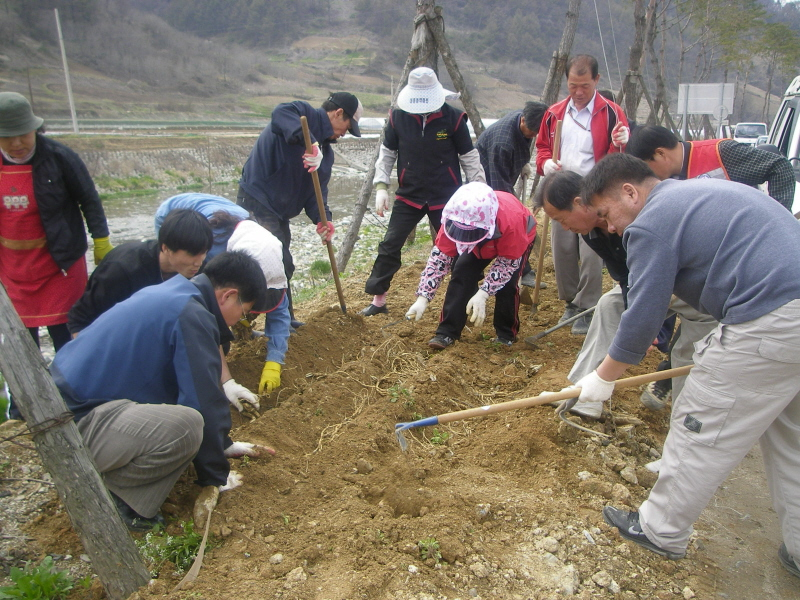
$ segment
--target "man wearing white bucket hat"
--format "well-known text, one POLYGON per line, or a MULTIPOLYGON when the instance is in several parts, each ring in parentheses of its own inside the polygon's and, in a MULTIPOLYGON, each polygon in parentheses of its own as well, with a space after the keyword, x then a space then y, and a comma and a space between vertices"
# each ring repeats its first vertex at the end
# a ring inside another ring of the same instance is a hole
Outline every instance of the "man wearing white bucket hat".
POLYGON ((480 327, 485 320, 487 299, 491 296, 496 297, 493 321, 497 337, 492 341, 510 347, 515 340, 519 327, 519 279, 522 266, 527 259, 536 234, 536 222, 530 211, 511 194, 504 192, 495 192, 486 184, 473 182, 459 188, 442 211, 442 226, 421 277, 416 300, 406 314, 406 318, 420 319, 448 271, 452 272, 436 334, 427 344, 438 351, 451 345, 460 337, 468 316, 475 327, 480 327), (484 269, 491 264, 491 268, 484 278, 484 269))
POLYGON ((462 184, 461 168, 469 181, 486 181, 478 152, 473 146, 467 124, 466 114, 445 103, 445 99, 457 99, 459 95, 442 87, 433 69, 420 66, 409 74, 408 85, 402 89, 397 98, 397 107, 391 111, 377 161, 374 182, 376 186, 376 212, 381 217, 389 207, 388 189, 393 164, 397 161, 398 184, 387 231, 378 248, 378 254, 365 287, 365 292, 374 295, 372 303, 360 313, 365 316, 387 313, 386 296, 393 277, 401 265, 401 249, 406 239, 423 217, 427 215, 433 229, 438 232, 440 226, 442 210, 448 200, 462 184))

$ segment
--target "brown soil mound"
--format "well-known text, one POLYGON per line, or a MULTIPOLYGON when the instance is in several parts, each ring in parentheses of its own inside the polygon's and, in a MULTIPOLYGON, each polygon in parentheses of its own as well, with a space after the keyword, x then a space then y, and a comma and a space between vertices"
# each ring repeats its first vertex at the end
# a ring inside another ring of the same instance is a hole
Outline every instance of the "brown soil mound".
MULTIPOLYGON (((563 311, 551 272, 536 315, 523 305, 521 338, 511 349, 492 344, 491 311, 481 330, 465 330, 461 341, 442 352, 431 352, 426 342, 433 335, 444 289, 420 322, 406 322, 402 315, 412 302, 422 264, 418 261, 398 273, 389 296, 389 314, 364 319, 356 313, 368 303, 360 280, 343 280, 349 312, 340 312, 333 285, 315 302, 299 307, 298 316, 307 323, 292 337, 280 390, 262 401, 262 414, 251 421, 235 413, 233 439, 270 445, 278 451, 275 458, 231 461, 244 478, 244 486, 222 494, 211 524, 217 545, 207 553, 200 576, 188 591, 169 593, 180 577, 166 572, 138 597, 243 599, 337 599, 552 598, 556 596, 638 598, 688 597, 686 590, 708 598, 711 563, 693 546, 686 561, 670 562, 626 543, 604 524, 599 510, 606 504, 639 506, 655 477, 643 468, 661 446, 669 414, 648 412, 638 402, 638 388, 618 393, 610 405, 615 416, 629 419, 584 424, 614 436, 610 444, 559 423, 549 405, 405 432, 409 450, 402 452, 394 431, 396 423, 560 389, 582 341, 566 327, 541 340, 536 351, 520 340, 554 324, 563 311)), ((231 370, 239 382, 255 390, 263 363, 263 339, 236 345, 230 355, 231 370)), ((178 522, 189 519, 197 490, 188 475, 177 485, 164 510, 178 522)), ((38 538, 65 531, 69 524, 55 502, 29 531, 38 538)), ((660 357, 651 356, 633 374, 652 370, 660 357)))

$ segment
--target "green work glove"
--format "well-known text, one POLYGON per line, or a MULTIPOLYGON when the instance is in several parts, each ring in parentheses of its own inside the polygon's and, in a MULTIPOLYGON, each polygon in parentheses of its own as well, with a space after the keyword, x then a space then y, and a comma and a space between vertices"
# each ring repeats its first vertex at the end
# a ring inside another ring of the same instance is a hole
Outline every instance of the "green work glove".
POLYGON ((271 361, 267 361, 263 368, 259 385, 259 394, 270 393, 280 386, 281 364, 271 361))
POLYGON ((113 249, 108 236, 101 238, 96 238, 92 241, 94 242, 93 251, 95 265, 99 264, 100 261, 104 258, 107 253, 113 249))

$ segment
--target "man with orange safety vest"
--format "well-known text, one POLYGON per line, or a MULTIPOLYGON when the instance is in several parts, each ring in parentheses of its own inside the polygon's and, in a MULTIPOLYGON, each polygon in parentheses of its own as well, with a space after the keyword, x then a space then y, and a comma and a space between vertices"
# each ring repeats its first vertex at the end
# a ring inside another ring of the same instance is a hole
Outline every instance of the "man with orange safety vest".
POLYGON ((702 177, 731 180, 754 187, 766 183, 771 197, 790 210, 794 199, 795 179, 792 167, 788 160, 779 153, 727 139, 722 139, 682 142, 667 128, 660 126, 643 126, 637 128, 632 132, 625 152, 645 161, 660 179, 676 178, 682 180, 702 177))

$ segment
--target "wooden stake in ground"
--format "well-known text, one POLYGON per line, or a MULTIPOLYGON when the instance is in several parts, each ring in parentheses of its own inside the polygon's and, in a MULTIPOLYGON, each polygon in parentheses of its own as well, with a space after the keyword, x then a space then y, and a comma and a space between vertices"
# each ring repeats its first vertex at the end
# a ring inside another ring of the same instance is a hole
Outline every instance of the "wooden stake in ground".
POLYGON ((4 288, 0 283, 0 370, 7 381, 15 403, 27 422, 44 467, 51 475, 60 498, 106 592, 110 600, 122 600, 147 583, 150 577, 148 571, 114 505, 100 475, 97 471, 78 430, 45 365, 38 348, 17 314, 4 288))
MULTIPOLYGON (((335 256, 333 250, 332 243, 326 240, 325 244, 327 248, 330 263, 340 305, 342 312, 346 314, 346 307, 335 256)), ((315 169, 311 174, 314 186, 321 223, 327 228, 327 218, 318 175, 315 169)), ((308 126, 306 116, 301 116, 300 118, 303 131, 305 145, 307 154, 313 154, 313 147, 308 126)))

